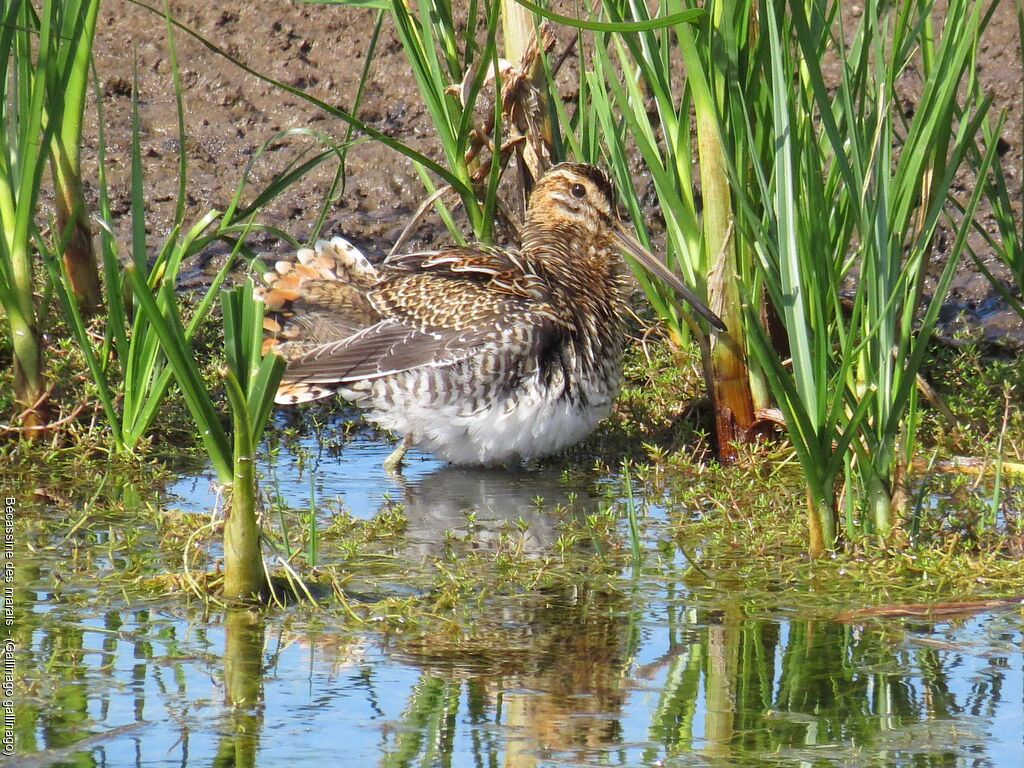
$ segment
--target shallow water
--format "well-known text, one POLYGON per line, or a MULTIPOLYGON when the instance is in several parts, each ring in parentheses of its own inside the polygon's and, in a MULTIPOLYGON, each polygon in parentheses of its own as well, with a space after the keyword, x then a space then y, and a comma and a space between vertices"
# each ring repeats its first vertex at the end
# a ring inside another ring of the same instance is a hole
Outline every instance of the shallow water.
MULTIPOLYGON (((14 595, 15 670, 26 683, 13 708, 17 756, 0 765, 35 766, 455 766, 916 766, 1024 766, 1024 621, 1018 608, 942 622, 900 618, 855 625, 804 615, 779 594, 772 605, 745 603, 717 590, 687 585, 682 555, 647 570, 623 569, 610 589, 545 589, 488 599, 487 608, 500 636, 463 653, 351 625, 343 612, 300 607, 266 612, 210 610, 172 596, 138 602, 105 593, 100 606, 88 585, 61 585, 52 575, 61 566, 26 554, 14 595)), ((390 447, 359 437, 337 451, 317 453, 308 442, 296 453, 281 449, 267 479, 294 508, 308 507, 312 475, 317 507, 335 496, 358 518, 369 519, 392 499, 403 502, 408 523, 398 555, 415 562, 440 553, 449 530, 488 552, 511 522, 518 527, 525 552, 550 552, 561 528, 551 508, 570 504, 584 514, 602 504, 609 477, 566 484, 556 470, 466 471, 414 456, 400 481, 379 468, 390 447)), ((205 511, 214 499, 207 478, 182 478, 165 504, 205 511)), ((648 504, 643 545, 654 548, 662 525, 661 508, 648 504)))
POLYGON ((453 765, 666 765, 931 765, 1014 766, 1024 764, 1020 617, 1007 614, 978 617, 955 625, 903 627, 899 634, 782 617, 743 618, 740 611, 707 611, 674 599, 650 602, 642 611, 589 611, 555 602, 507 616, 512 631, 535 633, 529 652, 515 661, 432 662, 387 652, 373 640, 328 629, 306 636, 248 616, 204 617, 157 605, 86 617, 55 608, 42 614, 21 664, 55 663, 56 680, 17 707, 21 748, 57 751, 20 765, 193 766, 216 764, 229 753, 242 765, 453 765), (251 688, 257 707, 232 709, 224 705, 226 683, 251 688), (112 731, 80 752, 66 746, 86 735, 112 731), (74 664, 55 660, 70 648, 79 649, 74 664), (242 675, 225 671, 225 664, 245 667, 242 675))

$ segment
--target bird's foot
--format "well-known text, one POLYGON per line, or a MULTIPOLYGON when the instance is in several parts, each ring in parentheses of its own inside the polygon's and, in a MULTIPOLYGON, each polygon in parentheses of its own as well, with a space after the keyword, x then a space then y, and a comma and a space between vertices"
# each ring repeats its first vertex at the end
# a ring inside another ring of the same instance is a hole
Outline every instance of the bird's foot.
POLYGON ((402 469, 404 456, 411 446, 412 442, 410 436, 405 436, 395 450, 386 458, 383 465, 385 470, 392 475, 400 475, 402 469))

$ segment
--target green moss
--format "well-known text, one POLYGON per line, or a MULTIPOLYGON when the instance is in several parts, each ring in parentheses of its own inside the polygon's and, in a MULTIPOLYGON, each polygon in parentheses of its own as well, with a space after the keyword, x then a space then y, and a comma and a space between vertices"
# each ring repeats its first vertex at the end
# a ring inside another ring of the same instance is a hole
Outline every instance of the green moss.
POLYGON ((1006 434, 1007 460, 1024 461, 1020 446, 1024 444, 1024 357, 986 357, 978 345, 967 344, 959 348, 936 347, 925 376, 956 417, 956 422, 951 424, 933 409, 926 412, 919 435, 923 446, 936 448, 942 456, 962 455, 988 456, 993 454, 1006 414, 1006 434))

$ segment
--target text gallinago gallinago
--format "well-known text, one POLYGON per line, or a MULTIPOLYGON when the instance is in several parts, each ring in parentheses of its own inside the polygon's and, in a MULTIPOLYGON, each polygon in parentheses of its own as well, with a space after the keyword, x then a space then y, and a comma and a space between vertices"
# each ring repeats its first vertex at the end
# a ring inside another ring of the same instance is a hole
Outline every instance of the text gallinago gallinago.
POLYGON ((416 445, 454 464, 493 464, 556 453, 584 438, 609 411, 620 386, 628 280, 619 250, 627 252, 654 275, 673 286, 714 328, 725 330, 721 321, 623 228, 616 211, 613 187, 605 173, 591 165, 566 163, 552 167, 536 184, 529 203, 519 249, 476 245, 392 256, 376 267, 340 237, 299 252, 297 262, 279 262, 259 293, 267 307, 266 329, 289 363, 275 401, 297 403, 337 394, 367 410, 368 419, 405 437, 386 465, 395 468, 408 445, 416 445))

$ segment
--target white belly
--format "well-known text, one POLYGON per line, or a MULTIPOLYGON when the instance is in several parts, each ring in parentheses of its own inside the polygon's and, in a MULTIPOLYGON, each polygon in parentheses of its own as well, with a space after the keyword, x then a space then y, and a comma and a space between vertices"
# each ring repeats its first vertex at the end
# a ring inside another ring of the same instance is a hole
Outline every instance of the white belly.
POLYGON ((406 395, 395 398, 387 408, 374 408, 367 413, 367 418, 385 428, 411 438, 414 444, 423 450, 455 464, 498 464, 554 454, 584 439, 609 412, 620 385, 618 376, 581 392, 578 397, 570 398, 562 391, 557 394, 535 387, 522 387, 511 397, 483 404, 468 410, 466 401, 438 402, 414 396, 415 388, 406 389, 406 395))

